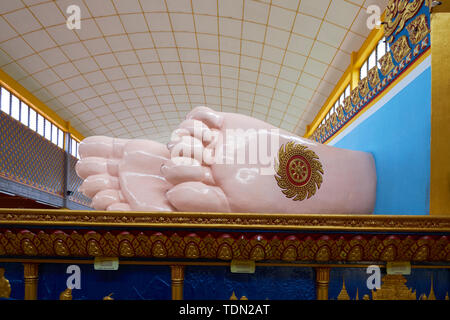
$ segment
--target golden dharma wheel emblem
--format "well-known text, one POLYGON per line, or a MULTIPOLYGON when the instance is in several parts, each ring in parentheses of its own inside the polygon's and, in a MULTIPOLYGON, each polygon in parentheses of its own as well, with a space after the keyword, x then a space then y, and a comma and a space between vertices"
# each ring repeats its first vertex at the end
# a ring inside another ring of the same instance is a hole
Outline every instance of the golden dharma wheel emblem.
POLYGON ((308 199, 316 194, 316 188, 319 189, 323 181, 322 174, 324 174, 322 166, 316 153, 305 146, 292 142, 288 142, 287 144, 281 146, 278 155, 279 161, 275 177, 278 185, 282 190, 283 193, 289 198, 293 198, 294 201, 301 201, 306 198, 308 199))

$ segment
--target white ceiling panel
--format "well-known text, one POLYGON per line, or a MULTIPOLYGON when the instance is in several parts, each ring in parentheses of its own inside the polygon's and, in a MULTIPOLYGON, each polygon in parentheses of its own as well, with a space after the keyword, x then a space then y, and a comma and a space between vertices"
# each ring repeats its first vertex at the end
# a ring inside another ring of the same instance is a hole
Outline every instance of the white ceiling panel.
POLYGON ((148 138, 166 142, 171 131, 195 105, 205 104, 216 110, 238 112, 256 117, 301 135, 331 91, 348 65, 351 52, 357 50, 369 32, 364 23, 368 16, 366 9, 369 4, 378 4, 383 11, 386 1, 379 0, 280 0, 274 1, 234 0, 205 1, 199 0, 9 0, 0 2, 0 67, 42 100, 86 136, 103 134, 126 138, 148 138), (81 12, 81 30, 69 30, 66 25, 68 5, 79 5, 81 12))

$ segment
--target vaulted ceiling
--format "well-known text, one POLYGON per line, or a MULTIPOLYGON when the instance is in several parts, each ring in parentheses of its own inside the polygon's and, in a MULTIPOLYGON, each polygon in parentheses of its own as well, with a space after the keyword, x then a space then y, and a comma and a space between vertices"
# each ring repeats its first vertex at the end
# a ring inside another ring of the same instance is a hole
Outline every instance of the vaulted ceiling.
POLYGON ((383 12, 387 0, 165 0, 2 0, 0 4, 0 67, 84 135, 107 135, 126 138, 146 138, 167 142, 171 131, 183 120, 186 113, 197 105, 206 105, 217 110, 247 114, 264 120, 289 131, 302 135, 349 64, 351 52, 358 50, 370 31, 365 24, 369 16, 365 9, 372 4, 377 4, 383 12), (81 10, 81 29, 69 30, 66 25, 67 9, 71 5, 78 5, 81 10))

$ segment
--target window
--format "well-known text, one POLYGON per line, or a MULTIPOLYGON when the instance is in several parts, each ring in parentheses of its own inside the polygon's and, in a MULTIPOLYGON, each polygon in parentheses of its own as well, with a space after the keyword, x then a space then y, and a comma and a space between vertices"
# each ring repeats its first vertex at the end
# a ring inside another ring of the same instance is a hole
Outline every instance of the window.
POLYGON ((52 144, 53 142, 56 146, 58 143, 58 128, 54 125, 52 123, 52 133, 51 138, 52 144))
POLYGON ((64 148, 64 132, 62 130, 58 129, 58 147, 63 148, 64 148))
POLYGON ((46 119, 45 118, 44 123, 45 135, 44 135, 46 139, 50 140, 51 142, 51 126, 52 124, 46 119))
POLYGON ((37 131, 37 116, 36 112, 32 109, 30 109, 29 117, 29 121, 30 125, 29 126, 33 131, 37 131))
POLYGON ((9 91, 2 87, 1 90, 0 95, 1 93, 1 110, 7 114, 9 115, 10 113, 10 95, 9 91))
POLYGON ((367 60, 362 66, 360 70, 360 79, 364 79, 367 75, 367 60))
POLYGON ((16 96, 12 95, 11 96, 11 114, 10 114, 14 119, 19 120, 20 120, 20 101, 16 96))
POLYGON ((40 115, 38 113, 37 118, 37 133, 38 133, 43 136, 44 136, 44 118, 40 115))
POLYGON ((369 70, 375 66, 376 64, 376 50, 374 50, 369 57, 368 62, 368 70, 369 70))
POLYGON ((28 124, 29 116, 29 106, 22 102, 21 105, 21 109, 20 120, 22 124, 29 127, 29 122, 28 124))
POLYGON ((75 140, 73 139, 71 139, 71 143, 70 154, 75 157, 77 153, 77 147, 76 143, 77 144, 75 140))

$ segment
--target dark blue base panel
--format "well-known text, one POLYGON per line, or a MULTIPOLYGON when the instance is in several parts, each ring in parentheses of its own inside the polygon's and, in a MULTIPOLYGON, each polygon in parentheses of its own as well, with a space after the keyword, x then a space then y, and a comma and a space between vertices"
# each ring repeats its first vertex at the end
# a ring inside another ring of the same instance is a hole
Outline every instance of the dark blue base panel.
MULTIPOLYGON (((239 299, 244 296, 250 300, 315 300, 316 296, 314 268, 305 267, 275 267, 257 266, 255 274, 243 274, 231 273, 230 267, 220 266, 185 266, 184 299, 189 300, 229 300, 233 293, 239 299)), ((79 264, 81 271, 81 289, 76 289, 72 291, 73 300, 100 300, 112 293, 112 298, 119 300, 171 300, 171 272, 169 266, 135 265, 120 265, 118 271, 102 271, 94 270, 93 264, 79 264)), ((450 291, 450 269, 425 269, 413 268, 410 275, 404 277, 407 279, 406 286, 416 292, 417 297, 430 294, 431 282, 433 278, 433 287, 436 299, 443 300, 450 291)), ((365 268, 331 268, 329 287, 329 299, 336 300, 342 289, 343 279, 351 300, 356 299, 356 290, 360 300, 367 294, 371 299, 371 293, 366 284, 368 276, 365 268)), ((71 264, 39 264, 38 300, 58 300, 60 293, 66 289, 66 280, 71 275, 66 273, 67 267, 71 264)), ((11 287, 11 299, 24 300, 23 264, 19 263, 0 263, 0 268, 5 268, 5 277, 9 280, 11 287)), ((382 268, 382 278, 386 271, 382 268)))

